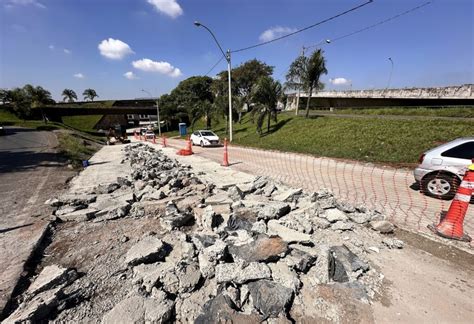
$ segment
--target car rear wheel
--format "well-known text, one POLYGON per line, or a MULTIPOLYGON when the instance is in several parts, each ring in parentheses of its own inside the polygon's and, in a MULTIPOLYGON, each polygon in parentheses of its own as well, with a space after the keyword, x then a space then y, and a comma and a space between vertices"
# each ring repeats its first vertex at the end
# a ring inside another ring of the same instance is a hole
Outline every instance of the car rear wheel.
POLYGON ((430 174, 424 177, 421 182, 421 189, 423 193, 429 196, 440 199, 447 200, 452 199, 456 193, 459 186, 460 182, 459 178, 454 175, 444 174, 430 174))

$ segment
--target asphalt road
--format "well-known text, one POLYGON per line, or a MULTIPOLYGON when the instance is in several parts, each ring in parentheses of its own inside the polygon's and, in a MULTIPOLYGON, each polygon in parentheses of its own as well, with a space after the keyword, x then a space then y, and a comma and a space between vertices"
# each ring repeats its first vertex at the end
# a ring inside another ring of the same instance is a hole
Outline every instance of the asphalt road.
POLYGON ((64 186, 65 180, 73 174, 60 165, 56 152, 57 140, 55 134, 51 132, 36 131, 30 129, 9 127, 6 135, 0 135, 0 315, 8 301, 16 284, 24 271, 24 265, 45 231, 51 211, 43 202, 64 186))

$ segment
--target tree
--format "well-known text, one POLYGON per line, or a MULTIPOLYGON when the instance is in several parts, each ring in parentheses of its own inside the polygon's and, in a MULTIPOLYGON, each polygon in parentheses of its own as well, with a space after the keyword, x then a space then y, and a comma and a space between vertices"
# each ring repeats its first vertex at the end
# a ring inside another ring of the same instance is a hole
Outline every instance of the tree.
POLYGON ((11 102, 12 98, 11 97, 11 91, 7 89, 0 89, 0 102, 4 105, 10 102, 11 102))
POLYGON ((64 89, 62 93, 63 99, 63 101, 66 101, 66 98, 68 102, 74 102, 74 100, 77 100, 77 96, 75 92, 71 89, 64 89))
POLYGON ((0 101, 4 104, 9 105, 15 114, 21 118, 25 118, 31 115, 31 108, 38 108, 42 110, 43 105, 48 105, 56 103, 52 98, 50 92, 40 86, 34 86, 30 84, 27 84, 21 88, 5 89, 1 89, 0 94, 0 101))
POLYGON ((283 93, 282 85, 276 80, 268 76, 264 76, 259 79, 252 89, 251 95, 251 99, 254 104, 256 104, 256 108, 252 110, 252 114, 257 116, 257 131, 261 136, 262 132, 262 127, 266 116, 267 118, 267 133, 270 132, 270 125, 272 116, 277 122, 277 104, 283 93))
POLYGON ((175 98, 175 102, 178 107, 184 107, 188 114, 190 119, 192 128, 193 128, 196 121, 200 118, 205 118, 207 128, 212 128, 212 117, 214 113, 214 106, 212 105, 214 98, 214 96, 211 90, 211 86, 213 81, 210 77, 204 76, 194 76, 180 82, 176 88, 170 94, 175 98))
POLYGON ((312 53, 310 57, 300 56, 291 64, 289 71, 287 74, 287 86, 292 87, 300 87, 307 91, 308 98, 306 104, 306 111, 305 116, 309 117, 309 105, 313 90, 320 90, 324 88, 324 84, 320 81, 320 77, 328 72, 325 65, 326 61, 320 48, 312 53))
MULTIPOLYGON (((274 67, 267 65, 267 64, 256 59, 251 60, 247 61, 235 68, 231 70, 232 84, 232 92, 234 95, 233 106, 239 115, 239 123, 241 120, 244 104, 250 109, 251 101, 251 93, 253 87, 262 76, 271 76, 273 72, 274 67)), ((224 83, 228 82, 227 72, 224 71, 218 74, 219 79, 224 83)), ((227 85, 226 90, 228 91, 227 85)))
POLYGON ((300 91, 304 91, 304 86, 302 78, 304 74, 304 67, 306 63, 306 56, 300 55, 292 62, 286 75, 285 88, 289 90, 297 90, 298 94, 296 106, 296 115, 298 115, 299 107, 299 99, 300 91))
POLYGON ((90 99, 88 100, 93 101, 95 97, 99 97, 94 89, 93 89, 90 88, 83 91, 84 100, 90 99))

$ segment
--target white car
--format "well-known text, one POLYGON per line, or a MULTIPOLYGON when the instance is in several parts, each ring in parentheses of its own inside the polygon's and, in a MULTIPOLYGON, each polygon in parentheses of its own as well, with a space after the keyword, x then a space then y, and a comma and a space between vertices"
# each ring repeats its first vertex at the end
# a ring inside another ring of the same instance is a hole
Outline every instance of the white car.
POLYGON ((147 139, 151 139, 155 138, 155 133, 151 130, 147 130, 145 133, 145 138, 147 139))
POLYGON ((213 132, 209 130, 200 130, 193 132, 193 133, 190 138, 193 145, 200 145, 201 147, 208 146, 216 146, 220 145, 220 141, 218 136, 213 132))
POLYGON ((414 171, 414 176, 417 183, 419 183, 421 191, 425 194, 440 199, 452 199, 456 193, 458 187, 469 165, 473 163, 474 155, 474 137, 466 137, 457 139, 441 145, 426 152, 421 155, 419 161, 420 163, 414 171))

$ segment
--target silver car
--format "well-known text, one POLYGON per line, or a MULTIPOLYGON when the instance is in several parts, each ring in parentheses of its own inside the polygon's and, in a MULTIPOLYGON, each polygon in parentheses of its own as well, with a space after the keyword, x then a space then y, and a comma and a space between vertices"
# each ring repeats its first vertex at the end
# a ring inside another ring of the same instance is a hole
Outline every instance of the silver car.
POLYGON ((466 137, 457 139, 441 145, 426 152, 420 156, 419 165, 414 171, 414 176, 417 183, 419 183, 421 191, 426 195, 441 199, 452 199, 455 194, 464 174, 474 158, 474 137, 466 137))

